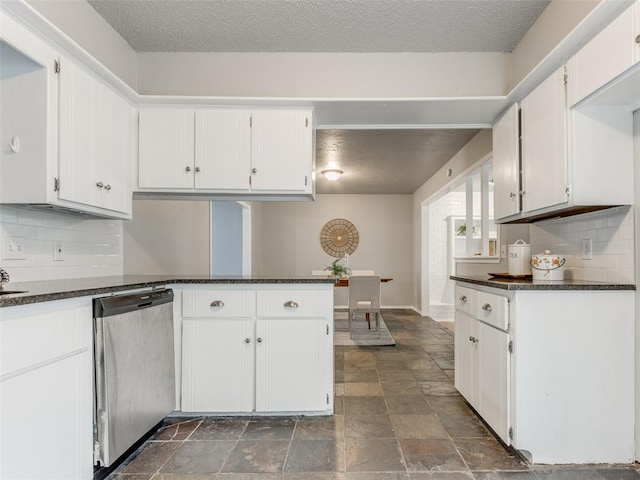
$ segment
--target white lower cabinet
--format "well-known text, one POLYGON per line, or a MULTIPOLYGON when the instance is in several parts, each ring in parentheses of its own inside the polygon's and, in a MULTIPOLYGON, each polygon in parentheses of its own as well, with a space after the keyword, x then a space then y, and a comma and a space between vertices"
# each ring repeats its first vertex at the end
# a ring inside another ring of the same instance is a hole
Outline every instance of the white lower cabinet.
POLYGON ((510 444, 509 432, 510 422, 509 399, 510 390, 509 333, 490 325, 479 319, 488 314, 498 315, 499 324, 508 325, 507 312, 495 307, 502 304, 503 297, 487 294, 483 297, 477 292, 458 286, 456 293, 457 299, 466 298, 465 303, 469 302, 471 297, 477 297, 477 312, 472 316, 458 308, 456 312, 455 353, 455 386, 494 431, 506 444, 510 444))
POLYGON ((533 463, 628 463, 634 460, 634 339, 634 292, 629 290, 552 290, 500 289, 460 282, 456 286, 455 384, 458 390, 502 440, 519 451, 533 463), (463 311, 464 305, 474 305, 470 312, 463 311), (505 326, 504 330, 494 326, 505 326))
POLYGON ((243 288, 209 288, 183 291, 182 300, 182 412, 246 413, 257 412, 283 413, 302 412, 331 413, 333 408, 333 293, 331 285, 321 287, 260 289, 249 285, 243 288))
POLYGON ((75 301, 62 301, 23 306, 4 308, 0 317, 0 462, 0 479, 49 479, 88 480, 93 478, 92 325, 91 303, 88 299, 83 305, 75 301))

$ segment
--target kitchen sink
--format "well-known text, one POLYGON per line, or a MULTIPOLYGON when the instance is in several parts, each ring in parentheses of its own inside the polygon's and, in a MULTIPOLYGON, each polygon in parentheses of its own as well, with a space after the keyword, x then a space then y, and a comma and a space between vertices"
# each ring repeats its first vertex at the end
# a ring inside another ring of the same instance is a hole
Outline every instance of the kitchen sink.
POLYGON ((27 291, 9 290, 0 290, 0 295, 15 294, 23 293, 27 293, 27 291))

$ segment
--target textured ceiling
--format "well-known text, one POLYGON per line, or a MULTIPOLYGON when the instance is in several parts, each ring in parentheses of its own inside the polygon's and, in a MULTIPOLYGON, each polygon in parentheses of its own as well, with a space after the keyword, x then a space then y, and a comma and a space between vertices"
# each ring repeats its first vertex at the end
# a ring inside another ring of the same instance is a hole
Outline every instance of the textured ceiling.
POLYGON ((137 52, 511 52, 550 0, 88 0, 91 4, 137 52))
POLYGON ((317 130, 316 151, 317 193, 382 194, 408 194, 414 192, 465 145, 479 131, 475 129, 430 129, 426 130, 317 130), (338 181, 328 181, 320 173, 323 169, 335 168, 345 171, 338 181))

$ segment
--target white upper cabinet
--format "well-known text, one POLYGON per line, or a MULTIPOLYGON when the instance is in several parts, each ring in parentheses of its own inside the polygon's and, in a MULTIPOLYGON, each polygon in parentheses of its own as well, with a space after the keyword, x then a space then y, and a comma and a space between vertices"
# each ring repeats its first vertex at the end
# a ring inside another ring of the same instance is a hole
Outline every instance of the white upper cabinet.
POLYGON ((259 191, 272 191, 276 190, 295 191, 311 193, 311 179, 313 160, 313 132, 311 110, 259 110, 252 113, 252 190, 259 191))
POLYGON ((59 197, 67 201, 122 213, 123 218, 131 215, 131 189, 130 166, 133 160, 133 109, 127 101, 76 63, 66 58, 60 61, 59 150, 59 197))
POLYGON ((217 110, 196 110, 195 125, 195 188, 202 189, 241 190, 247 191, 249 187, 249 177, 251 161, 251 111, 247 110, 215 109, 217 110))
POLYGON ((131 166, 134 159, 134 109, 129 102, 79 64, 68 58, 61 58, 56 51, 6 15, 1 15, 2 100, 0 106, 2 117, 2 142, 15 148, 2 150, 0 201, 7 204, 26 204, 68 209, 101 217, 131 218, 131 166))
POLYGON ((204 109, 154 108, 140 109, 139 150, 139 192, 195 194, 199 193, 216 194, 313 195, 312 177, 313 159, 313 121, 311 109, 204 109))
POLYGON ((520 213, 520 155, 519 132, 519 110, 518 105, 514 104, 493 127, 493 164, 494 186, 494 218, 503 218, 520 213))
POLYGON ((163 189, 194 188, 194 148, 195 114, 193 109, 187 109, 141 108, 139 112, 139 188, 159 188, 163 189))
POLYGON ((614 79, 640 61, 640 2, 636 2, 613 21, 601 32, 582 48, 567 64, 570 77, 570 86, 568 94, 568 104, 572 106, 614 79))
POLYGON ((564 67, 554 73, 529 94, 521 103, 522 151, 522 210, 528 212, 567 202, 567 118, 564 67))

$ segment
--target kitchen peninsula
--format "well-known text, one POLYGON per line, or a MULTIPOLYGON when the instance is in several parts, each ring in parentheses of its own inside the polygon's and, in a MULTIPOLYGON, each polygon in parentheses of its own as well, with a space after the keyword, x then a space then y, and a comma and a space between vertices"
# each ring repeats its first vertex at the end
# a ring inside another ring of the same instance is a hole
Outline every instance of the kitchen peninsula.
POLYGON ((455 386, 506 444, 514 447, 533 463, 586 463, 631 462, 634 457, 634 375, 634 285, 575 280, 547 281, 496 279, 478 276, 451 276, 456 281, 455 298, 455 386))
POLYGON ((136 292, 148 292, 166 287, 174 290, 173 317, 176 399, 175 413, 267 415, 293 414, 328 415, 333 414, 333 290, 336 279, 324 277, 281 277, 116 276, 8 284, 4 290, 24 292, 0 295, 1 389, 2 438, 11 438, 11 442, 2 442, 3 477, 56 478, 92 479, 93 475, 94 451, 93 373, 94 369, 93 298, 136 292), (28 461, 34 450, 40 452, 38 462, 28 461))

